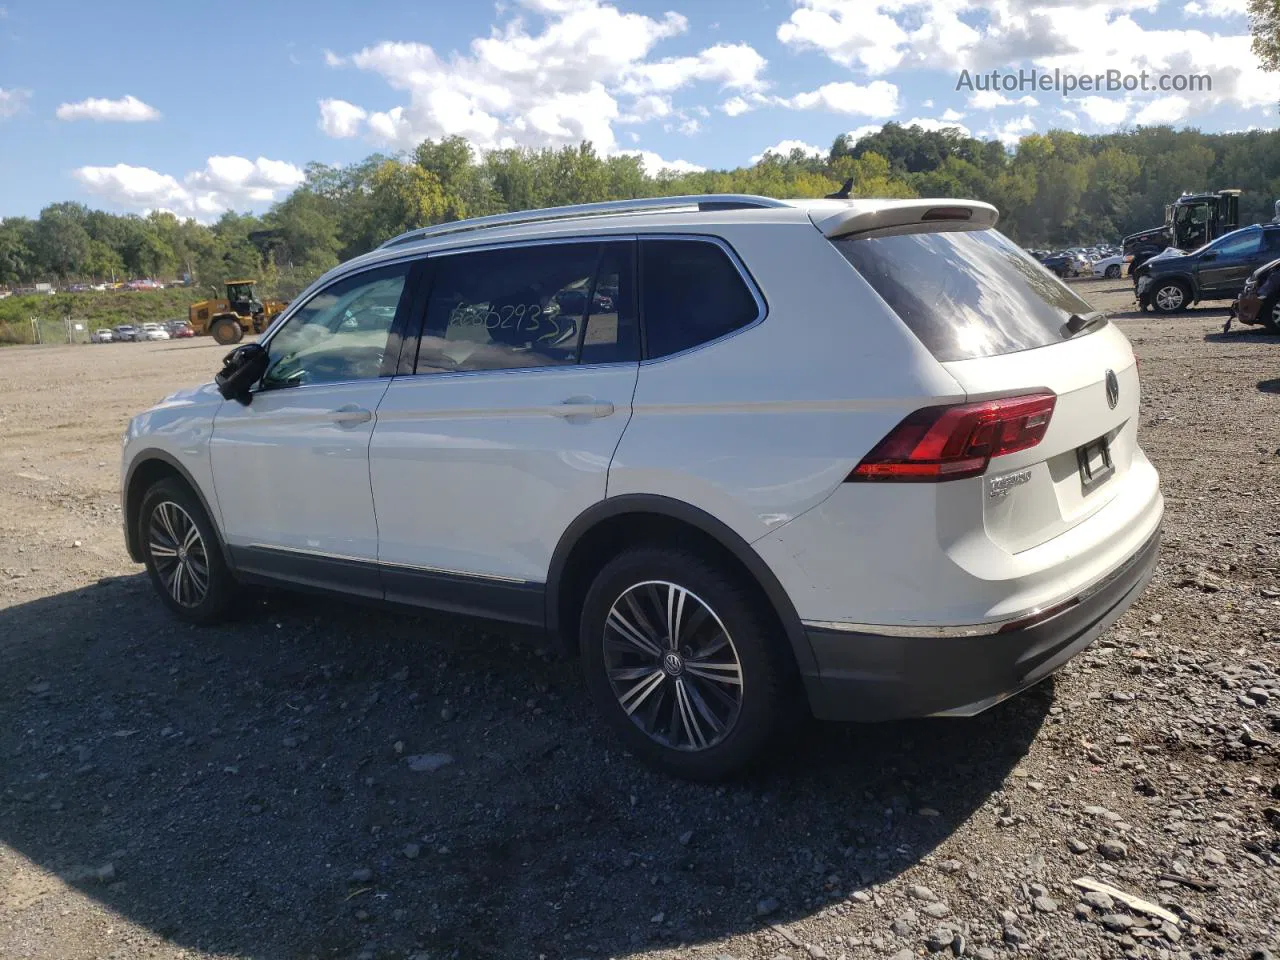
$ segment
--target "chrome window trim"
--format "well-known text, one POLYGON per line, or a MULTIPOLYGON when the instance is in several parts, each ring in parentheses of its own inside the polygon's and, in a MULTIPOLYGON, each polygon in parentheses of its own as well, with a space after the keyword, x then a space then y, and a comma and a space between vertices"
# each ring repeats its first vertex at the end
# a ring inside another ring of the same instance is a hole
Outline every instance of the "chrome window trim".
POLYGON ((488 252, 501 249, 540 246, 606 242, 632 242, 638 239, 640 235, 633 233, 611 233, 607 234, 578 234, 552 237, 526 238, 515 238, 484 243, 435 248, 420 255, 430 259, 474 252, 488 252))

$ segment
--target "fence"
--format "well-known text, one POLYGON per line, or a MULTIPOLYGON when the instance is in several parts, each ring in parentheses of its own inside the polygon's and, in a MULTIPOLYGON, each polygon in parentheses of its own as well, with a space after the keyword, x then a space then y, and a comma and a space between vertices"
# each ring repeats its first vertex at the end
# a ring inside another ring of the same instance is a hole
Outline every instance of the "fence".
POLYGON ((33 316, 24 321, 13 321, 0 323, 0 343, 23 344, 74 344, 89 343, 90 334, 86 323, 67 316, 57 319, 33 316))

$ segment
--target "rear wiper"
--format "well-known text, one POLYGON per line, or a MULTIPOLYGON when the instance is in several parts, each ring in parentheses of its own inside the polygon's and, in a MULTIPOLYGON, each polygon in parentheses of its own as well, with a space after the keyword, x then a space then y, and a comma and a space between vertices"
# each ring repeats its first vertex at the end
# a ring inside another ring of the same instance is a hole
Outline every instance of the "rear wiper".
POLYGON ((1100 311, 1093 311, 1082 315, 1073 313, 1069 318, 1066 324, 1067 331, 1073 336, 1089 328, 1106 323, 1106 315, 1100 311))

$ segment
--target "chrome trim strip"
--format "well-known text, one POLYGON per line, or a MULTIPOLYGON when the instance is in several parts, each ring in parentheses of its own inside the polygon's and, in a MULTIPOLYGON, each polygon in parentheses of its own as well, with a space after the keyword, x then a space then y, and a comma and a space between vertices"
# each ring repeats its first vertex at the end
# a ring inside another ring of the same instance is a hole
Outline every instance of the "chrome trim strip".
POLYGON ((1021 612, 999 620, 976 624, 949 626, 871 624, 833 621, 802 620, 802 625, 807 628, 846 633, 912 638, 961 638, 994 635, 1008 624, 1033 617, 1040 613, 1060 606, 1064 607, 1063 612, 1071 608, 1064 605, 1077 606, 1099 593, 1125 574, 1145 553, 1160 533, 1158 528, 1155 533, 1142 542, 1140 546, 1119 565, 1103 577, 1073 596, 1021 612))
POLYGON ((374 566, 381 568, 411 570, 429 573, 515 584, 529 584, 533 582, 521 578, 492 574, 477 573, 453 569, 403 563, 393 563, 370 558, 365 558, 324 551, 255 542, 246 544, 229 544, 233 550, 237 547, 287 553, 313 557, 374 566))
POLYGON ((513 238, 505 240, 494 240, 489 242, 429 249, 418 254, 429 260, 443 257, 476 252, 489 252, 501 249, 573 244, 591 244, 603 242, 635 242, 639 236, 634 233, 610 233, 608 234, 585 234, 559 235, 552 237, 513 238))

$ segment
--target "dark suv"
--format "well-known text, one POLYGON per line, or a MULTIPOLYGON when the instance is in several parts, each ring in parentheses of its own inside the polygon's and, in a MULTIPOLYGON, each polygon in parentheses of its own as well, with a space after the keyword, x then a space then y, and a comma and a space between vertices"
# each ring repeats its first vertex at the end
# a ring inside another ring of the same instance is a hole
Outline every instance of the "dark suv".
POLYGON ((1135 272, 1135 293, 1141 308, 1153 307, 1157 312, 1170 313, 1184 309, 1196 301, 1232 299, 1239 294, 1247 278, 1258 267, 1280 256, 1280 223, 1252 225, 1229 233, 1189 253, 1170 248, 1144 262, 1135 272))

